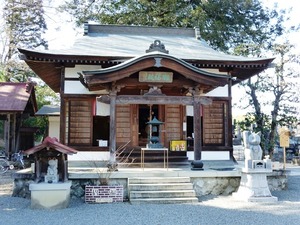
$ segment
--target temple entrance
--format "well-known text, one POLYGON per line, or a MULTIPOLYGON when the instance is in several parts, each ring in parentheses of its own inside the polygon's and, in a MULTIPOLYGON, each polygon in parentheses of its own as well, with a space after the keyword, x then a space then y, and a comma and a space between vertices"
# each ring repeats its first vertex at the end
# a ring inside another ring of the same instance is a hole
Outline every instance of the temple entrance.
POLYGON ((158 109, 158 105, 148 105, 143 104, 139 105, 139 146, 146 146, 150 133, 149 134, 150 130, 149 126, 147 123, 155 117, 158 118, 158 114, 159 110, 158 109))

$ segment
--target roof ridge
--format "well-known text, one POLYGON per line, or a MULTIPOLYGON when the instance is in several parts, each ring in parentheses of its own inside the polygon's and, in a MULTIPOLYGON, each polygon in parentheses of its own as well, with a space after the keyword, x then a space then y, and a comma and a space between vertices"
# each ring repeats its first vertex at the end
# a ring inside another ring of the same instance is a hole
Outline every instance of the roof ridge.
POLYGON ((84 33, 85 35, 98 33, 101 34, 105 34, 103 33, 110 34, 133 34, 138 36, 153 35, 173 36, 175 35, 180 36, 195 37, 196 39, 195 33, 195 29, 193 28, 175 27, 157 27, 145 26, 123 25, 113 25, 93 24, 85 23, 84 26, 84 33))

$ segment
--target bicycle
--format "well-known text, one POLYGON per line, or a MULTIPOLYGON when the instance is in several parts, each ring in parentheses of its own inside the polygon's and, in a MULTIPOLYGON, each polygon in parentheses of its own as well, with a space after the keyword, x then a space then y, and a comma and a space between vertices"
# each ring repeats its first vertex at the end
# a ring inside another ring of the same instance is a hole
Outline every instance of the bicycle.
POLYGON ((8 160, 4 158, 0 158, 0 174, 4 174, 9 168, 10 170, 14 169, 14 166, 10 164, 8 160))
MULTIPOLYGON (((12 170, 13 169, 16 167, 12 164, 10 164, 10 163, 6 157, 2 155, 0 158, 0 174, 2 174, 6 173, 8 169, 12 170)), ((21 167, 23 170, 25 167, 25 165, 23 159, 23 155, 21 151, 12 154, 11 159, 14 163, 18 163, 21 167)))
POLYGON ((21 167, 23 170, 25 167, 25 163, 24 163, 22 151, 18 151, 20 152, 14 153, 12 154, 11 159, 14 163, 15 164, 17 164, 17 167, 21 167))

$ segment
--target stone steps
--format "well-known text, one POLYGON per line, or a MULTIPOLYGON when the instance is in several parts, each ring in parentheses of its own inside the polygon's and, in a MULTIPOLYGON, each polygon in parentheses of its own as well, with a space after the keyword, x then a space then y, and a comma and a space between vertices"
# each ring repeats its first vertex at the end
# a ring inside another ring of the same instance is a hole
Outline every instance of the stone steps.
POLYGON ((132 191, 131 190, 130 195, 132 199, 141 198, 168 198, 172 197, 173 198, 175 194, 178 197, 195 197, 195 192, 192 190, 168 190, 166 191, 132 191))
POLYGON ((131 203, 151 203, 155 204, 168 203, 194 203, 198 202, 194 189, 189 177, 143 177, 141 178, 130 178, 128 182, 129 194, 129 199, 131 203))

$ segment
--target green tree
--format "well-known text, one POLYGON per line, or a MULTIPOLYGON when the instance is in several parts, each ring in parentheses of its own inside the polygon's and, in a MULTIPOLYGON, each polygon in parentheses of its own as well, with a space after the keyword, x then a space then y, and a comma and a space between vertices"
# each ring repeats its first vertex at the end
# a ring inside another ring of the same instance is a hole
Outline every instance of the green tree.
MULTIPOLYGON (((54 93, 43 81, 39 80, 35 87, 35 92, 37 104, 37 106, 39 109, 44 105, 59 105, 60 101, 59 95, 54 93)), ((25 127, 38 127, 39 129, 35 136, 36 141, 40 141, 47 134, 48 128, 48 118, 43 116, 37 116, 35 117, 30 117, 27 119, 23 121, 22 125, 25 127)))
POLYGON ((249 107, 253 107, 254 113, 247 115, 247 120, 241 123, 245 125, 246 123, 249 127, 249 122, 256 124, 255 131, 259 131, 263 134, 262 139, 262 144, 265 154, 272 154, 274 146, 278 137, 277 130, 278 126, 290 126, 297 121, 297 110, 296 105, 300 102, 298 98, 298 91, 300 84, 298 81, 300 74, 295 68, 300 65, 299 62, 299 57, 291 52, 294 46, 288 43, 274 45, 271 50, 272 50, 273 56, 277 56, 275 63, 274 70, 262 73, 242 83, 242 85, 245 89, 249 101, 245 108, 249 107))
POLYGON ((44 18, 43 1, 41 0, 24 1, 10 0, 6 0, 4 8, 4 19, 6 23, 6 35, 8 39, 8 47, 6 55, 4 58, 5 62, 11 59, 17 53, 17 47, 36 48, 42 46, 47 49, 48 45, 43 36, 47 28, 46 23, 44 18))
MULTIPOLYGON (((22 1, 12 0, 4 0, 3 13, 4 25, 0 27, 2 28, 1 37, 1 46, 3 46, 0 56, 1 61, 0 66, 0 81, 25 82, 32 80, 38 80, 35 73, 34 74, 25 63, 19 60, 18 56, 19 54, 17 47, 28 48, 36 48, 47 49, 48 47, 47 41, 45 40, 44 35, 47 29, 46 22, 44 16, 43 1, 41 0, 22 1)), ((50 104, 59 102, 58 96, 47 86, 43 83, 39 83, 35 88, 38 106, 38 108, 45 104, 50 104)), ((23 126, 41 127, 39 132, 43 134, 47 126, 47 120, 42 117, 35 117, 23 121, 23 126)))
POLYGON ((42 2, 42 0, 23 1, 11 0, 6 0, 3 9, 3 17, 5 21, 3 40, 4 45, 1 57, 1 62, 4 67, 4 74, 8 82, 10 79, 19 80, 13 76, 16 70, 21 63, 19 63, 18 56, 18 52, 17 47, 34 48, 40 47, 47 48, 48 46, 46 41, 43 36, 47 28, 46 23, 44 17, 44 12, 42 2))
POLYGON ((273 40, 274 34, 281 35, 282 33, 282 24, 281 26, 282 19, 275 8, 271 10, 264 8, 259 0, 212 0, 208 1, 197 1, 194 8, 193 17, 197 19, 197 25, 200 29, 202 37, 207 41, 215 48, 226 52, 230 52, 241 44, 260 44, 269 43, 273 40), (274 20, 274 24, 270 22, 274 20))
POLYGON ((182 27, 190 25, 191 18, 190 11, 192 10, 192 6, 189 1, 175 0, 156 1, 150 0, 96 0, 92 1, 78 0, 69 0, 59 8, 62 11, 66 11, 75 18, 75 23, 79 26, 87 21, 96 21, 100 23, 109 24, 135 25, 164 26, 182 27))
POLYGON ((4 70, 4 66, 0 63, 0 82, 2 82, 6 81, 5 76, 4 70))

